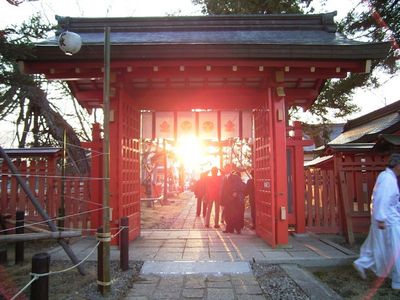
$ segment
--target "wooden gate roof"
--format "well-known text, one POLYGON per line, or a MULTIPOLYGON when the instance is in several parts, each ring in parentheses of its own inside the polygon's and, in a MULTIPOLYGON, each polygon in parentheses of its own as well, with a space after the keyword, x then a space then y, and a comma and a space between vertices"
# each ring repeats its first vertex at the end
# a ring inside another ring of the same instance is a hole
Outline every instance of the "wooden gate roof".
POLYGON ((181 17, 101 18, 85 18, 57 17, 59 27, 55 37, 39 43, 35 47, 34 57, 24 58, 23 66, 26 73, 43 73, 49 79, 67 80, 74 94, 85 108, 100 107, 102 102, 102 77, 104 42, 104 27, 109 25, 111 32, 111 62, 112 84, 114 90, 122 82, 127 93, 133 99, 139 99, 138 105, 143 109, 174 109, 173 102, 178 109, 204 107, 217 109, 236 108, 241 109, 257 107, 261 89, 272 86, 278 96, 284 96, 288 106, 295 105, 307 107, 315 100, 325 81, 330 78, 344 78, 350 72, 367 72, 372 60, 385 58, 391 43, 369 43, 350 40, 338 33, 334 20, 335 12, 327 14, 303 15, 282 14, 278 15, 201 16, 181 17), (57 35, 66 30, 78 33, 82 38, 83 44, 81 50, 73 56, 66 56, 57 46, 57 35), (207 104, 204 99, 211 99, 207 104))
MULTIPOLYGON (((103 58, 104 27, 109 26, 112 32, 111 41, 113 48, 112 56, 119 59, 202 58, 225 58, 314 59, 369 59, 380 58, 387 53, 388 47, 387 43, 369 43, 350 40, 336 31, 336 26, 333 19, 336 13, 303 15, 282 14, 276 15, 260 15, 176 17, 103 18, 74 18, 57 16, 59 27, 57 34, 67 30, 80 34, 83 40, 83 48, 73 59, 103 58)), ((65 61, 65 57, 55 48, 57 39, 52 39, 39 44, 40 49, 37 58, 47 60, 52 59, 65 61)))

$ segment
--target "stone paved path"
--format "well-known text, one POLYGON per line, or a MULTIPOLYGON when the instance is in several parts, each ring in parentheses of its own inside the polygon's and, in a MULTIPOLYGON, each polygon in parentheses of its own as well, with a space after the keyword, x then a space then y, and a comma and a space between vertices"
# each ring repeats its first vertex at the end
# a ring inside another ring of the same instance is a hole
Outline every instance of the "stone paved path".
POLYGON ((125 299, 128 300, 163 299, 190 299, 227 300, 232 300, 236 299, 241 300, 253 300, 266 299, 258 283, 252 274, 235 274, 213 275, 205 275, 194 274, 190 275, 176 276, 145 275, 140 277, 139 281, 135 282, 134 286, 125 299))
MULTIPOLYGON (((272 249, 250 229, 243 230, 242 234, 224 234, 221 229, 204 228, 203 217, 195 217, 195 199, 185 199, 184 205, 179 205, 179 211, 174 213, 175 218, 172 223, 170 229, 141 229, 141 236, 129 244, 129 259, 149 263, 153 263, 154 272, 142 273, 126 297, 127 300, 164 299, 202 299, 206 300, 215 299, 266 299, 270 293, 262 292, 259 277, 257 281, 251 270, 246 272, 236 272, 234 268, 226 267, 221 267, 221 263, 230 264, 256 262, 260 264, 274 265, 281 269, 284 281, 301 287, 300 291, 308 291, 301 297, 297 294, 280 299, 337 299, 337 295, 324 288, 312 277, 307 278, 307 272, 297 266, 331 266, 351 262, 356 258, 356 254, 335 244, 314 235, 290 235, 288 245, 272 249), (179 272, 178 268, 173 272, 157 272, 163 264, 177 262, 177 267, 183 263, 195 264, 202 263, 212 265, 207 271, 202 270, 179 272), (290 264, 284 268, 280 268, 281 264, 290 264)), ((97 241, 93 238, 84 238, 70 246, 79 259, 83 259, 94 247, 97 241)), ((59 260, 68 259, 60 246, 51 253, 53 259, 59 260)), ((112 260, 119 260, 119 249, 113 245, 110 256, 112 260)), ((96 250, 88 260, 96 260, 96 250)), ((278 286, 283 284, 279 278, 273 285, 278 286)), ((166 212, 168 206, 160 208, 166 212)), ((153 213, 157 214, 157 206, 153 213)))

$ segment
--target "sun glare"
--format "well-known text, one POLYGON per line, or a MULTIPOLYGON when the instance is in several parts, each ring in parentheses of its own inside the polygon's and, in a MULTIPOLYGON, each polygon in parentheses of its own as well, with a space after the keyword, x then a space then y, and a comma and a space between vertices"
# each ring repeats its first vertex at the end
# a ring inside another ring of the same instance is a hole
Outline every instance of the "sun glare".
POLYGON ((202 163, 204 159, 205 153, 205 149, 203 145, 199 139, 194 136, 189 136, 185 137, 181 137, 178 141, 176 148, 176 153, 179 160, 186 168, 191 169, 198 169, 202 163))

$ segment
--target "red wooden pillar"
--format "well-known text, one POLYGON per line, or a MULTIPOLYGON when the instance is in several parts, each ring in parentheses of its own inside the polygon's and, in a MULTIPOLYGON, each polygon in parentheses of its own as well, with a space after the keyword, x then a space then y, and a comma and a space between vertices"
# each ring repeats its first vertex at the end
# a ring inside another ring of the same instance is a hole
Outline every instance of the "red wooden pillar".
POLYGON ((296 233, 305 233, 305 208, 304 189, 305 185, 304 174, 304 152, 303 147, 305 144, 302 139, 302 130, 300 122, 296 121, 294 124, 294 137, 295 141, 294 154, 294 164, 295 182, 294 191, 296 223, 296 233))
MULTIPOLYGON (((99 123, 94 123, 92 126, 92 142, 88 145, 91 149, 91 177, 94 179, 90 182, 91 192, 91 202, 89 206, 91 210, 99 209, 102 205, 102 181, 99 179, 103 177, 102 172, 103 168, 102 167, 103 156, 99 154, 103 153, 102 148, 101 129, 99 123)), ((102 210, 95 210, 91 215, 91 228, 96 229, 100 227, 102 223, 102 210)))
POLYGON ((274 177, 275 195, 274 193, 275 201, 275 218, 276 222, 275 226, 276 232, 276 245, 283 245, 288 243, 288 227, 287 204, 287 178, 286 143, 286 111, 284 97, 280 97, 273 93, 272 100, 272 107, 271 111, 272 123, 273 145, 274 172, 273 177, 274 177))
MULTIPOLYGON (((120 118, 120 99, 117 97, 112 97, 110 103, 110 121, 109 125, 110 135, 110 150, 109 148, 110 156, 109 158, 110 162, 109 170, 110 182, 110 192, 109 205, 111 209, 110 213, 111 221, 110 228, 114 228, 118 227, 119 219, 119 199, 120 185, 119 183, 120 179, 121 157, 121 139, 120 135, 121 129, 120 127, 122 126, 120 118)), ((112 239, 111 244, 114 245, 119 245, 119 240, 118 235, 116 238, 112 239)), ((112 235, 115 231, 111 230, 112 235)))

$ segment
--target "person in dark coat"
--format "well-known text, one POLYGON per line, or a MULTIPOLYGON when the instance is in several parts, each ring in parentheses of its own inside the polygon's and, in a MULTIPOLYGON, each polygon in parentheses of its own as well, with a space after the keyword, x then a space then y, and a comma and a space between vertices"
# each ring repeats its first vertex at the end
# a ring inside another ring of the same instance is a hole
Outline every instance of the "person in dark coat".
POLYGON ((230 175, 224 180, 222 188, 222 204, 224 207, 224 211, 226 226, 224 233, 234 233, 235 230, 239 235, 244 225, 244 201, 245 185, 237 171, 232 171, 230 175))
POLYGON ((246 189, 245 194, 249 196, 249 200, 251 212, 252 225, 252 229, 255 229, 256 225, 255 203, 255 195, 254 176, 254 171, 252 170, 250 175, 251 175, 246 184, 246 189))
POLYGON ((205 201, 207 204, 207 213, 205 219, 205 227, 209 229, 211 212, 214 204, 214 228, 220 228, 219 224, 220 216, 220 209, 221 191, 222 177, 218 175, 218 168, 214 166, 211 170, 211 176, 207 176, 206 183, 205 201))
POLYGON ((205 200, 206 186, 206 184, 207 172, 202 172, 199 179, 195 184, 194 187, 194 193, 197 200, 196 212, 196 216, 200 216, 201 212, 203 217, 207 216, 206 215, 207 209, 207 204, 205 200))

